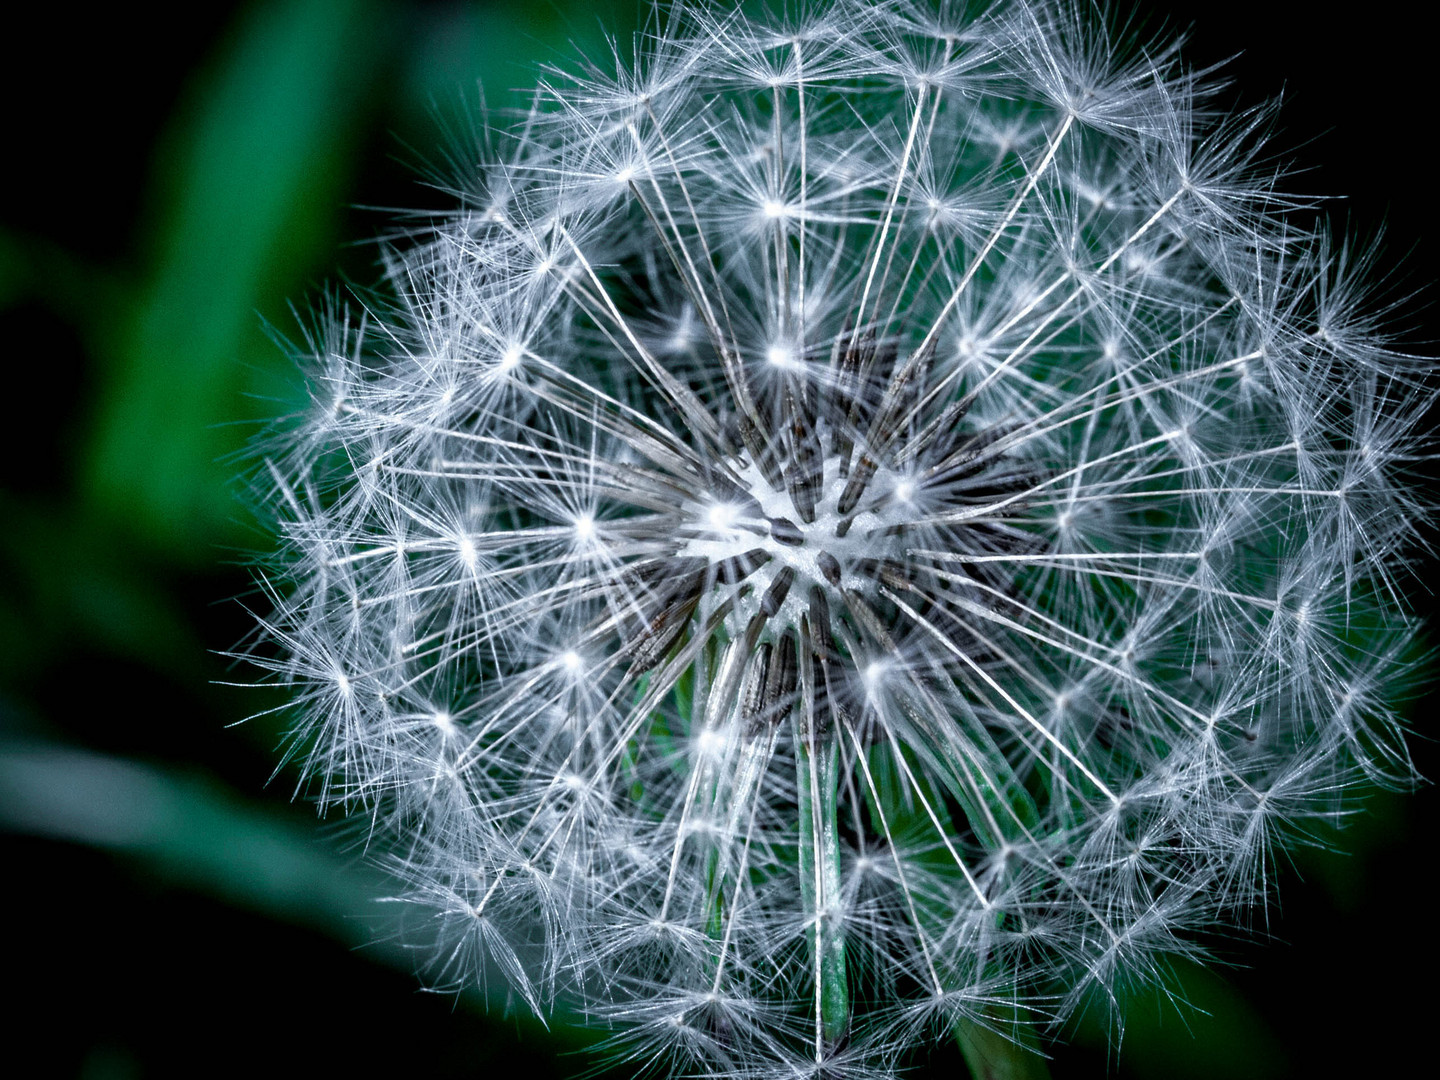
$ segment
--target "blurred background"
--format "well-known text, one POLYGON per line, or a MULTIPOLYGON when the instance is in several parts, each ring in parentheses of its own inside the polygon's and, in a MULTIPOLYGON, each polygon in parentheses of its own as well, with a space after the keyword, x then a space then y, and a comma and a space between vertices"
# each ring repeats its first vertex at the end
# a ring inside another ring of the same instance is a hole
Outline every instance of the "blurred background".
MULTIPOLYGON (((270 546, 236 498, 234 453, 296 394, 287 363, 264 329, 297 330, 294 313, 329 282, 373 282, 384 207, 444 206, 421 178, 445 143, 442 123, 480 100, 502 107, 534 81, 536 65, 602 46, 602 26, 625 37, 644 16, 633 0, 486 0, 470 3, 381 0, 222 0, 162 18, 147 6, 30 4, 6 16, 11 58, 0 71, 8 164, 0 172, 0 336, 9 354, 0 394, 0 852, 9 995, 6 1058, 38 1062, 38 1076, 108 1078, 206 1074, 418 1073, 430 1080, 521 1067, 530 1078, 575 1076, 598 1067, 592 1036, 525 1018, 498 987, 457 998, 421 992, 382 896, 387 887, 294 790, 294 772, 272 774, 281 731, 272 716, 240 722, 279 703, 219 655, 248 633, 246 552, 270 546)), ((1222 965, 1178 967, 1168 988, 1138 996, 1118 1055, 1098 1018, 1080 1018, 1052 1062, 1054 1077, 1280 1077, 1400 1074, 1429 1044, 1437 996, 1436 791, 1372 795, 1352 823, 1324 837, 1334 852, 1304 851, 1275 867, 1283 903, 1256 923, 1269 942, 1222 941, 1222 965)), ((1290 4, 1178 1, 1139 4, 1147 26, 1194 26, 1186 56, 1196 67, 1232 59, 1233 98, 1251 103, 1285 91, 1279 144, 1304 168, 1291 187, 1348 198, 1333 209, 1371 241, 1384 220, 1381 266, 1398 266, 1388 294, 1398 298, 1432 283, 1437 268, 1431 41, 1379 4, 1380 20, 1293 21, 1290 4)), ((1410 343, 1434 352, 1433 291, 1401 305, 1410 343)), ((1413 701, 1417 758, 1436 776, 1434 696, 1413 701)), ((964 1075, 958 1052, 946 1045, 916 1058, 919 1075, 964 1075)), ((1428 611, 1429 560, 1412 590, 1428 611)))

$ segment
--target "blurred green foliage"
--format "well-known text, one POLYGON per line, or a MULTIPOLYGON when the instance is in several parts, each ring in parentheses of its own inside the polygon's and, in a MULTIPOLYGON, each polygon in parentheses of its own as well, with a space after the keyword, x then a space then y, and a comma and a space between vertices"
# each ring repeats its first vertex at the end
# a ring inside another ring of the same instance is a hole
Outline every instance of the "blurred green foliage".
MULTIPOLYGON (((373 281, 380 233, 385 217, 364 207, 444 207, 447 198, 424 184, 424 163, 470 152, 444 142, 437 116, 475 111, 478 82, 491 109, 518 104, 538 65, 602 47, 602 25, 625 38, 646 16, 632 1, 262 0, 197 7, 176 21, 129 8, 96 14, 30 8, 12 29, 12 48, 34 54, 5 73, 12 159, 0 205, 0 324, 8 351, 0 445, 0 831, 4 852, 19 1049, 59 1018, 69 1035, 44 1049, 45 1075, 101 1077, 223 1071, 408 1070, 432 1077, 473 1075, 494 1063, 544 1076, 576 1075, 596 1060, 574 1052, 591 1037, 515 1017, 500 986, 455 1001, 419 995, 383 884, 344 831, 316 823, 285 772, 266 787, 281 732, 269 692, 240 688, 221 654, 247 633, 245 553, 268 542, 237 495, 235 456, 264 419, 293 407, 298 388, 264 324, 292 333, 298 307, 327 280, 373 281)), ((1351 854, 1303 853, 1280 873, 1285 906, 1267 930, 1290 944, 1261 949, 1219 937, 1220 952, 1254 970, 1178 967, 1164 989, 1137 988, 1117 1065, 1102 1004, 1076 1022, 1073 1047, 1057 1047, 1053 1076, 1270 1077, 1331 1074, 1351 1061, 1383 1075, 1422 1039, 1435 993, 1406 991, 1407 976, 1437 959, 1428 866, 1436 798, 1377 796, 1355 825, 1331 837, 1351 854)), ((1264 21, 1242 3, 1172 4, 1180 19, 1199 18, 1196 60, 1214 62, 1244 43, 1256 51, 1235 67, 1249 101, 1278 90, 1282 68, 1312 93, 1303 134, 1336 127, 1318 189, 1351 191, 1371 221, 1387 208, 1401 250, 1433 223, 1429 183, 1393 170, 1411 122, 1398 106, 1423 75, 1420 48, 1374 26, 1349 27, 1348 86, 1332 78, 1325 30, 1264 21), (1403 83, 1377 99, 1353 85, 1379 73, 1403 83)), ((962 1073, 959 1050, 944 1045, 916 1063, 935 1075, 962 1073)))
MULTIPOLYGON (((596 43, 599 26, 567 26, 581 13, 511 0, 480 6, 404 6, 379 0, 295 0, 254 6, 239 13, 218 55, 201 70, 158 147, 153 204, 141 274, 123 286, 127 294, 104 340, 95 416, 85 459, 82 491, 87 503, 177 559, 208 560, 216 540, 238 540, 229 462, 251 432, 237 423, 237 404, 245 393, 267 402, 287 384, 276 376, 280 352, 256 332, 256 313, 280 325, 291 322, 280 302, 301 293, 314 272, 326 272, 340 242, 347 195, 380 194, 373 178, 355 172, 375 148, 364 142, 388 131, 399 145, 427 146, 436 136, 432 105, 459 102, 477 77, 496 106, 512 104, 506 76, 525 80, 534 61, 550 50, 558 60, 566 37, 596 43)), ((274 410, 257 404, 254 418, 274 410)))

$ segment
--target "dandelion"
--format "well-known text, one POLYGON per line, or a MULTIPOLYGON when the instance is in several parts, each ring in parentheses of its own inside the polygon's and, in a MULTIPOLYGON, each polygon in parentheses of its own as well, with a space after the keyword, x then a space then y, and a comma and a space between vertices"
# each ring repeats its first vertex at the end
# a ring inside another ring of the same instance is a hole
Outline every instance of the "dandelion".
POLYGON ((303 348, 313 407, 264 444, 264 482, 284 509, 261 662, 295 690, 293 755, 325 805, 356 810, 416 906, 436 984, 461 987, 498 970, 537 1011, 560 999, 609 1030, 638 1068, 713 1076, 862 1076, 894 1070, 918 1041, 979 1024, 1018 1039, 1200 947, 1196 936, 1265 900, 1272 853, 1362 775, 1401 783, 1411 776, 1395 704, 1415 652, 1396 574, 1428 505, 1411 480, 1431 364, 1391 349, 1366 298, 1366 259, 1293 218, 1308 204, 1281 191, 1264 153, 1269 110, 1217 116, 1210 88, 1163 45, 1125 48, 1090 11, 1060 3, 834 2, 768 21, 681 5, 657 9, 632 58, 552 77, 457 186, 458 209, 388 261, 387 289, 354 311, 334 302, 303 348))

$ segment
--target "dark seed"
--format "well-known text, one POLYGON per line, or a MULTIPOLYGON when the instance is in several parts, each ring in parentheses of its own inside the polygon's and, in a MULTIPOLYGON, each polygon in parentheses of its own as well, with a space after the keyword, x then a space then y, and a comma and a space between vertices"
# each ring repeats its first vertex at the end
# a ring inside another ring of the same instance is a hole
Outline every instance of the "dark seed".
POLYGON ((709 571, 715 581, 728 585, 733 585, 743 580, 770 560, 771 556, 761 548, 754 548, 740 555, 733 556, 713 565, 709 571))
POLYGON ((804 534, 793 522, 786 518, 771 518, 770 521, 771 535, 777 542, 791 546, 798 546, 804 543, 804 534))
POLYGON ((777 724, 793 707, 797 682, 796 637, 793 630, 787 630, 771 653, 764 690, 760 715, 764 724, 777 724))
POLYGON ((740 716, 742 721, 744 738, 754 738, 768 725, 764 709, 765 693, 773 646, 767 642, 759 646, 746 674, 746 680, 742 691, 740 716))
POLYGON ((838 510, 841 515, 848 515, 855 507, 878 468, 877 462, 867 454, 863 454, 854 472, 849 479, 840 499, 838 510))
POLYGON ((786 566, 775 577, 763 597, 761 604, 761 610, 767 617, 774 616, 779 610, 784 601, 793 582, 795 574, 793 567, 786 566))
POLYGON ((662 610, 629 645, 632 650, 631 671, 633 675, 642 674, 655 666, 671 649, 687 625, 698 602, 698 596, 675 606, 662 610))

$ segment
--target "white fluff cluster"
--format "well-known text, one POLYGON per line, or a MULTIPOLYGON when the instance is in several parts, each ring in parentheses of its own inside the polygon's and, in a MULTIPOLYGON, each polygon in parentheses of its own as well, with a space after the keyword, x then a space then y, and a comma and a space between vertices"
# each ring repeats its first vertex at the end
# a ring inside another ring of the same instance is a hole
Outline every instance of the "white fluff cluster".
POLYGON ((1407 478, 1430 365, 1387 349, 1353 254, 1294 223, 1261 154, 1268 113, 1210 116, 1208 87, 1164 48, 1119 53, 1093 11, 1060 3, 837 2, 766 22, 682 5, 658 10, 630 60, 542 85, 531 110, 485 144, 456 214, 391 260, 386 294, 358 317, 332 304, 306 349, 313 408, 265 445, 266 477, 283 502, 283 549, 266 575, 276 605, 255 658, 294 689, 294 747, 323 802, 361 811, 432 929, 434 977, 461 986, 498 967, 537 1010, 558 998, 612 1029, 640 1065, 711 1076, 866 1075, 895 1067, 907 1046, 957 1023, 1060 1017, 1088 991, 1151 975, 1158 960, 1263 896, 1271 846, 1306 816, 1329 811, 1356 774, 1409 775, 1393 704, 1413 646, 1393 577, 1424 504, 1407 478))

